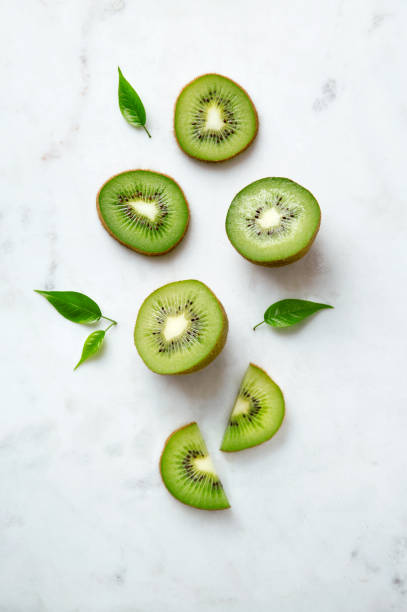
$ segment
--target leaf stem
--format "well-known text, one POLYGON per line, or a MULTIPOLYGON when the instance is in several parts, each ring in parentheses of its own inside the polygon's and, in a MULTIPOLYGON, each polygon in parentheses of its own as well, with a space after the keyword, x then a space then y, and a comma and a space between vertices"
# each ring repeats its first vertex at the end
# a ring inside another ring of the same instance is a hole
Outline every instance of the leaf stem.
POLYGON ((263 324, 264 323, 265 323, 264 319, 263 321, 254 326, 253 329, 254 330, 259 326, 263 324))
MULTIPOLYGON (((101 315, 101 318, 105 319, 109 321, 111 321, 112 325, 117 325, 117 321, 115 321, 112 319, 103 315, 101 315)), ((109 328, 111 327, 110 325, 109 328)))
POLYGON ((143 127, 147 133, 149 137, 150 139, 151 137, 151 135, 145 125, 143 125, 143 127))
POLYGON ((105 333, 113 326, 118 324, 116 322, 112 322, 104 331, 105 331, 105 333))

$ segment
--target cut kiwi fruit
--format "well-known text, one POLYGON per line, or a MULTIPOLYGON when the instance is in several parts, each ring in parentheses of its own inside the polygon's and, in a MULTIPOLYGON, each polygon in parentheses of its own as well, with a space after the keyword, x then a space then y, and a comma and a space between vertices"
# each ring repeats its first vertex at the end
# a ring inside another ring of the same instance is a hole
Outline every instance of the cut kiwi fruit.
POLYGON ((253 263, 266 266, 281 266, 297 260, 306 254, 313 242, 320 226, 321 212, 317 200, 308 190, 289 179, 273 177, 258 180, 248 185, 235 196, 229 208, 226 219, 226 231, 231 243, 241 255, 253 263))
POLYGON ((116 175, 109 179, 101 188, 97 196, 97 210, 101 221, 106 230, 118 241, 129 248, 146 255, 161 255, 173 249, 182 239, 186 231, 189 220, 189 210, 187 202, 181 189, 173 179, 165 175, 146 170, 129 170, 116 175))
POLYGON ((175 134, 179 145, 184 152, 193 157, 204 161, 213 162, 223 161, 235 156, 247 148, 256 136, 258 128, 257 112, 247 93, 233 81, 223 76, 216 74, 206 74, 197 78, 183 88, 175 104, 174 124, 175 134))
POLYGON ((161 475, 164 483, 169 492, 177 499, 185 504, 201 509, 210 510, 228 509, 230 506, 221 482, 215 470, 204 440, 197 424, 193 422, 173 432, 166 441, 161 457, 160 464, 161 475))
POLYGON ((209 288, 202 282, 195 280, 185 280, 164 285, 149 295, 140 308, 135 325, 134 338, 136 347, 142 359, 151 370, 160 374, 181 374, 195 371, 208 365, 220 352, 225 344, 228 330, 228 320, 222 305, 209 288))
POLYGON ((278 385, 270 378, 266 372, 254 364, 250 364, 244 376, 222 441, 221 450, 229 452, 238 451, 258 445, 270 439, 281 426, 285 412, 285 404, 283 395, 278 385))

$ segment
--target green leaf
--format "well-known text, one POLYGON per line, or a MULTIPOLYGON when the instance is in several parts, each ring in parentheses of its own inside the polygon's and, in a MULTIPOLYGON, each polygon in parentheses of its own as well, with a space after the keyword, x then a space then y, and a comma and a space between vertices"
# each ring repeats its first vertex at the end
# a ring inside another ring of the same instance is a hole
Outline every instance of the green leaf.
POLYGON ((89 335, 85 341, 83 348, 81 357, 79 361, 76 365, 74 369, 75 370, 85 361, 90 357, 98 353, 102 346, 104 340, 105 334, 105 330, 97 330, 89 335))
POLYGON ((71 291, 48 291, 34 290, 38 293, 46 298, 56 309, 60 314, 69 320, 76 323, 87 324, 99 321, 102 315, 100 308, 92 299, 82 293, 71 291))
POLYGON ((132 125, 137 127, 142 126, 145 130, 150 138, 152 137, 145 126, 146 120, 146 114, 144 106, 139 96, 130 83, 124 77, 119 66, 118 70, 119 74, 118 99, 121 112, 126 121, 132 125))
POLYGON ((254 329, 259 325, 266 323, 277 328, 289 327, 298 323, 319 310, 325 309, 334 307, 329 305, 300 299, 285 299, 275 303, 268 308, 264 314, 264 321, 255 326, 254 329))

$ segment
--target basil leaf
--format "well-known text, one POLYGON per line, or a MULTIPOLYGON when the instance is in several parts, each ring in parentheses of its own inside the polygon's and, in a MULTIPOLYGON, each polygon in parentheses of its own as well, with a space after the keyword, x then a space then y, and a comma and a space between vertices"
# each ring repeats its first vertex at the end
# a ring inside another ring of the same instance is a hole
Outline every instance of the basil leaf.
POLYGON ((325 304, 299 299, 285 299, 275 303, 268 308, 264 314, 264 322, 274 327, 289 327, 300 322, 301 321, 321 309, 333 308, 332 306, 325 304))
POLYGON ((38 293, 46 298, 56 309, 60 314, 69 320, 76 323, 87 324, 99 321, 102 315, 100 308, 92 299, 82 293, 71 291, 48 291, 34 290, 38 293))
POLYGON ((150 138, 152 137, 145 126, 146 120, 146 114, 144 106, 139 96, 129 82, 124 77, 119 67, 118 66, 119 75, 118 98, 120 110, 127 122, 136 127, 141 126, 144 128, 150 138))
POLYGON ((81 357, 79 361, 76 365, 74 369, 75 370, 85 361, 90 357, 98 353, 102 346, 104 340, 105 334, 105 330, 97 330, 89 335, 85 341, 83 348, 81 357))

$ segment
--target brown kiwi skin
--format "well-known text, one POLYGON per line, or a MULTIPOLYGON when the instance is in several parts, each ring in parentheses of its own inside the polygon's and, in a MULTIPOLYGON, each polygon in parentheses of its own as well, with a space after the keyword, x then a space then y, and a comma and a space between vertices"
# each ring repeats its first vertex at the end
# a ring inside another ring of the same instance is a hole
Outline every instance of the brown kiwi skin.
POLYGON ((160 458, 159 462, 159 466, 160 474, 162 481, 167 491, 179 502, 187 506, 200 510, 208 511, 212 512, 225 510, 231 508, 230 505, 224 508, 211 508, 213 509, 206 508, 206 509, 195 506, 192 504, 187 504, 173 495, 169 490, 166 485, 163 476, 161 467, 163 454, 167 444, 174 434, 192 425, 198 424, 195 422, 191 422, 174 430, 167 438, 166 438, 160 458))
MULTIPOLYGON (((143 357, 139 354, 146 366, 153 372, 161 376, 177 376, 196 372, 202 369, 211 363, 221 352, 225 345, 228 333, 229 325, 227 314, 222 304, 216 296, 207 285, 205 285, 210 292, 215 298, 221 310, 223 319, 223 325, 221 333, 214 347, 202 361, 189 369, 174 373, 161 373, 151 370, 150 366, 144 361, 143 357)), ((140 310, 145 301, 150 297, 147 296, 140 307, 140 310)), ((191 281, 195 279, 187 279, 191 281)), ((136 343, 135 345, 137 350, 136 343)))
POLYGON ((150 169, 142 169, 131 169, 120 172, 113 175, 104 182, 98 191, 96 198, 96 205, 98 217, 106 231, 117 241, 126 247, 140 254, 152 257, 163 255, 171 251, 182 241, 189 226, 190 216, 190 209, 189 204, 182 189, 175 179, 169 175, 150 169), (177 242, 168 249, 157 253, 143 251, 129 245, 121 240, 115 235, 112 232, 105 222, 101 213, 99 202, 99 195, 104 186, 112 179, 122 174, 135 171, 152 172, 156 174, 159 174, 173 181, 179 188, 184 198, 188 211, 188 219, 183 233, 177 242))
POLYGON ((252 263, 258 265, 265 267, 279 267, 284 266, 297 261, 307 254, 311 247, 314 242, 320 228, 321 222, 321 210, 318 202, 311 192, 308 190, 317 203, 320 213, 318 225, 306 246, 295 254, 291 256, 284 259, 279 260, 272 262, 264 262, 253 260, 247 257, 240 252, 233 244, 228 237, 231 244, 235 249, 243 258, 252 263))
MULTIPOLYGON (((221 448, 219 450, 226 453, 233 453, 240 452, 251 449, 261 445, 267 442, 273 438, 278 432, 281 428, 284 422, 285 416, 285 398, 280 386, 278 385, 284 401, 284 409, 283 418, 280 425, 278 429, 271 437, 267 439, 242 449, 236 450, 225 450, 221 448)), ((262 371, 267 377, 271 378, 269 374, 262 368, 251 362, 248 364, 262 371)), ((275 382, 272 378, 273 382, 275 382)))
POLYGON ((229 160, 244 152, 252 143, 257 136, 259 124, 258 113, 256 108, 251 98, 245 89, 235 81, 225 76, 218 73, 204 73, 206 74, 200 75, 185 85, 180 92, 174 105, 173 128, 175 138, 180 149, 188 156, 201 162, 210 164, 217 163, 221 163, 229 160), (252 138, 246 145, 245 147, 229 157, 219 160, 205 160, 195 156, 185 151, 178 140, 175 128, 175 111, 179 97, 180 97, 184 90, 201 77, 206 76, 219 76, 232 82, 244 92, 248 98, 255 112, 256 128, 252 138))

